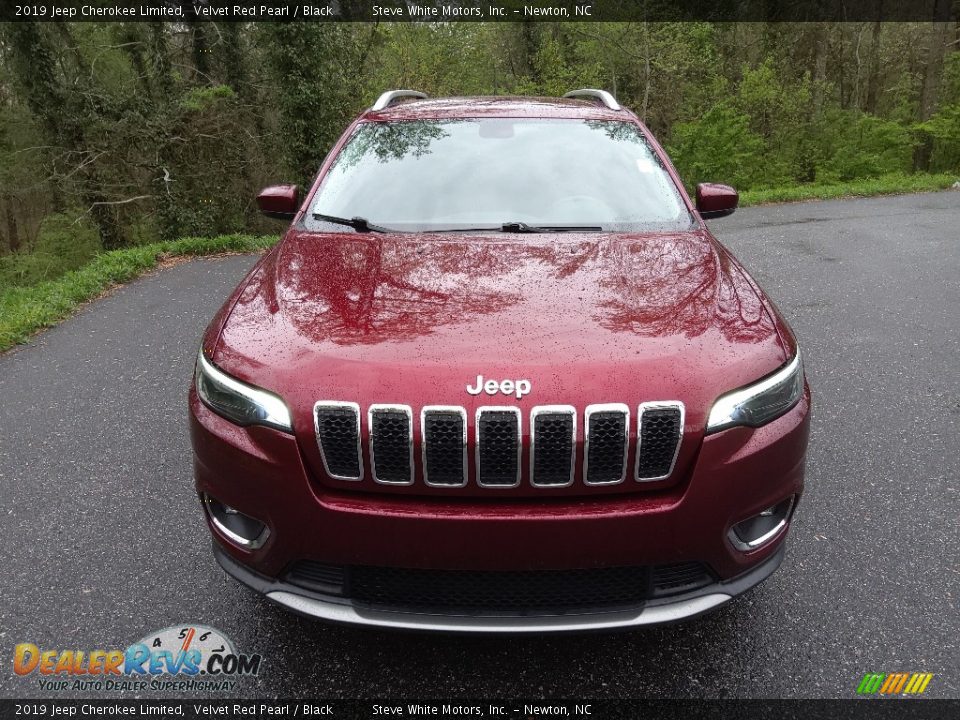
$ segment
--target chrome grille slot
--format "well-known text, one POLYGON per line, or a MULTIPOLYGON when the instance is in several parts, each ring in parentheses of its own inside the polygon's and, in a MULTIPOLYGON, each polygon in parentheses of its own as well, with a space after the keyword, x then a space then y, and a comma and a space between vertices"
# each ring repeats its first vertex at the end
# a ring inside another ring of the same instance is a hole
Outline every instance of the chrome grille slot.
POLYGON ((315 432, 324 468, 330 477, 341 480, 361 480, 363 476, 360 442, 360 421, 359 406, 355 403, 332 401, 319 401, 314 407, 315 432))
POLYGON ((371 470, 374 480, 379 483, 404 485, 413 484, 413 464, 412 411, 409 406, 399 405, 371 405, 368 411, 368 426, 370 437, 370 460, 371 470))
POLYGON ((600 485, 621 483, 626 477, 627 456, 630 421, 630 411, 626 405, 618 404, 589 405, 585 412, 584 482, 589 485, 600 485))
POLYGON ((531 411, 530 432, 530 470, 532 485, 539 487, 562 487, 572 484, 574 476, 576 437, 576 410, 571 406, 544 406, 535 408, 531 411))
POLYGON ((637 453, 635 475, 637 481, 654 481, 668 478, 673 471, 683 434, 684 406, 678 402, 652 402, 639 405, 638 415, 637 453))
POLYGON ((519 409, 508 407, 480 407, 476 414, 476 435, 477 441, 476 458, 478 483, 485 487, 516 487, 520 482, 521 430, 521 417, 519 409))
POLYGON ((421 411, 421 440, 423 444, 422 454, 424 479, 427 485, 441 487, 463 487, 467 481, 467 426, 466 411, 461 407, 427 406, 421 411))

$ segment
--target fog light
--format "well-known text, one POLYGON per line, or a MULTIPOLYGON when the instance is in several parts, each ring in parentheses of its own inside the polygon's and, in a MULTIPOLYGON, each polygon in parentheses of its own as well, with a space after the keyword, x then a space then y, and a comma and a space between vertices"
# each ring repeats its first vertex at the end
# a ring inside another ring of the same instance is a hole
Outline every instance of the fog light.
POLYGON ((204 493, 201 498, 210 521, 223 535, 236 544, 246 549, 257 549, 263 545, 269 534, 269 530, 265 524, 226 505, 204 493))
POLYGON ((729 538, 734 546, 743 551, 757 549, 778 535, 785 526, 789 518, 794 501, 794 496, 779 503, 764 510, 760 513, 736 524, 730 529, 729 538))

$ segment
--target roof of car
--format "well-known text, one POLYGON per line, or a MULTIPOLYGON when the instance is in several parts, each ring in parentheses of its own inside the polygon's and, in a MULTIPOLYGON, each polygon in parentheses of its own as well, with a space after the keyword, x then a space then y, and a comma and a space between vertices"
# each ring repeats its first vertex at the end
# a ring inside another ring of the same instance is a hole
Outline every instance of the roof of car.
POLYGON ((478 96, 474 97, 454 97, 418 100, 403 100, 392 104, 381 110, 368 110, 361 116, 365 119, 379 121, 425 119, 490 117, 533 118, 571 118, 591 120, 632 120, 632 114, 624 110, 613 110, 598 102, 587 100, 545 97, 478 96))

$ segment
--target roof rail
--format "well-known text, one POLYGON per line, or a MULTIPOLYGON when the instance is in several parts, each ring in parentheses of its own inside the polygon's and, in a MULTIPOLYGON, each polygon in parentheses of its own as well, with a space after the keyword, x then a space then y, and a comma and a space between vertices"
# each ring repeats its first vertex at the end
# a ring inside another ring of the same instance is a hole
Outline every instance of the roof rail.
POLYGON ((403 98, 427 99, 428 95, 422 92, 411 90, 399 89, 397 90, 392 90, 382 93, 370 109, 375 111, 382 110, 388 107, 396 100, 403 98))
POLYGON ((563 98, 595 98, 601 100, 604 105, 611 110, 618 111, 622 109, 620 105, 613 96, 612 94, 604 90, 594 89, 578 89, 565 93, 563 98))

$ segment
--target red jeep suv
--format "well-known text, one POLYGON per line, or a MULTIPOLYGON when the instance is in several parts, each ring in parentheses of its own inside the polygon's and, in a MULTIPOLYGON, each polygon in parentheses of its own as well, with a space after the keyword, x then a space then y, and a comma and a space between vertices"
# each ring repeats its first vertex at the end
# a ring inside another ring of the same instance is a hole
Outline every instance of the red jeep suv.
POLYGON ((701 184, 692 203, 664 152, 638 118, 603 90, 576 90, 561 98, 488 97, 429 99, 421 92, 387 91, 345 131, 302 200, 295 186, 271 186, 257 198, 263 213, 292 221, 281 242, 259 261, 215 316, 203 338, 189 400, 196 485, 219 563, 230 575, 292 611, 335 622, 444 631, 533 632, 617 628, 673 621, 709 611, 767 578, 782 563, 786 535, 803 486, 811 400, 794 334, 755 282, 703 222, 735 211, 738 194, 728 186, 701 184))

